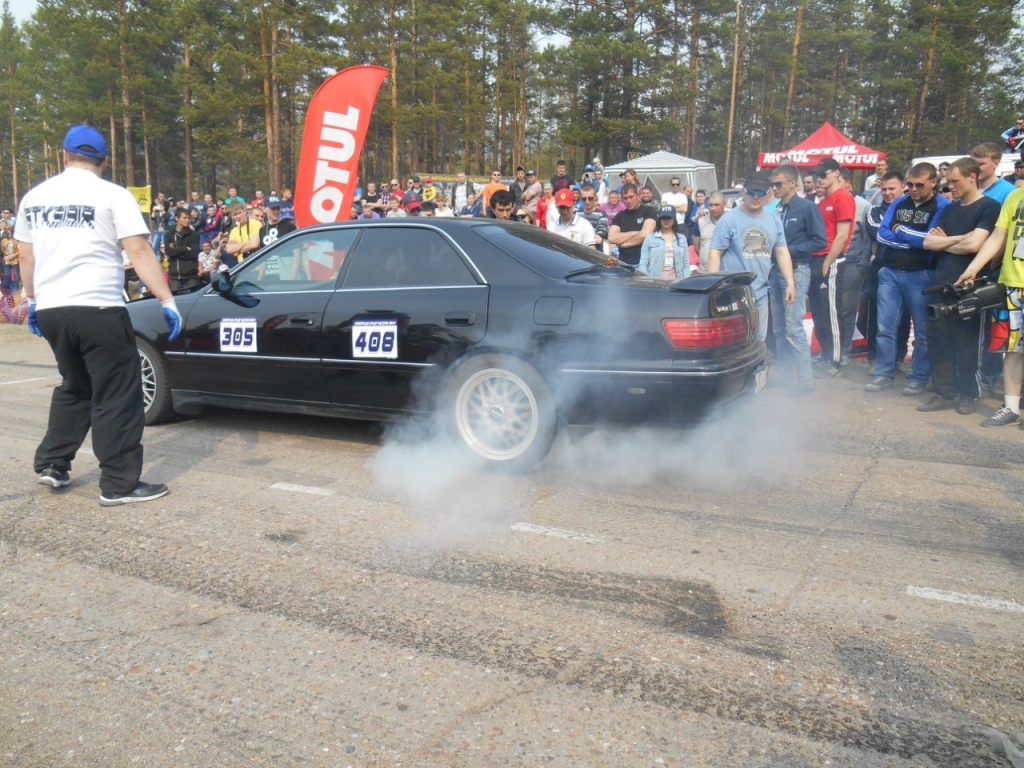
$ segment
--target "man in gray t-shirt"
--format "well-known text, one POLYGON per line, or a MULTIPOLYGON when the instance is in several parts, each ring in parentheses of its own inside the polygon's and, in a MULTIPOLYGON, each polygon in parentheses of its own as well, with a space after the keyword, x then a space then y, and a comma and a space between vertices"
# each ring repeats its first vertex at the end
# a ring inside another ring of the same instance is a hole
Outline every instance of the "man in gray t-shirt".
POLYGON ((712 237, 708 273, 727 271, 753 272, 756 276, 751 286, 757 305, 759 318, 758 333, 762 340, 766 338, 768 317, 768 277, 773 258, 786 282, 786 303, 794 301, 795 293, 791 256, 787 247, 781 217, 764 211, 764 207, 770 187, 770 179, 766 173, 757 172, 747 177, 744 186, 745 193, 737 206, 725 213, 716 226, 712 237))
POLYGON ((538 180, 536 171, 532 169, 527 171, 526 177, 528 184, 522 196, 522 202, 536 218, 537 214, 538 204, 543 194, 542 186, 538 180))

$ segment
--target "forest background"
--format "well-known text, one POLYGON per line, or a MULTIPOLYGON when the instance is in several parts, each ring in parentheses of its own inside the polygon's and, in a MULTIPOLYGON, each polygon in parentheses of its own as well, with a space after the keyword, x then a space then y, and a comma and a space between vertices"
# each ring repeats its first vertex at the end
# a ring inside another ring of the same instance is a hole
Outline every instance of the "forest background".
POLYGON ((306 106, 317 87, 334 71, 356 64, 382 64, 394 73, 381 88, 362 157, 361 176, 372 181, 416 172, 485 174, 493 167, 535 166, 544 178, 562 156, 577 175, 592 157, 619 162, 625 147, 669 151, 715 163, 722 184, 753 169, 759 151, 783 151, 828 120, 853 139, 888 153, 898 168, 917 155, 963 153, 980 141, 997 140, 1021 109, 1019 0, 463 0, 449 4, 431 0, 219 0, 40 0, 31 18, 16 23, 5 0, 0 25, 0 203, 11 208, 30 186, 60 171, 59 146, 68 125, 89 121, 109 138, 110 176, 119 183, 179 194, 292 187, 306 106))

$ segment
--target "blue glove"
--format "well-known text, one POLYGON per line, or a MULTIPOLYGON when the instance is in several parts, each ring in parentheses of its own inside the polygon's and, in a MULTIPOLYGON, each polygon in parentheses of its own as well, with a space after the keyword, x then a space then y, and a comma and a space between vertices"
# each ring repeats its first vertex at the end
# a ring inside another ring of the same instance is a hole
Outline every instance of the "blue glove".
POLYGON ((172 298, 168 300, 161 302, 162 308, 162 314, 170 332, 168 338, 169 342, 175 340, 180 333, 182 325, 182 318, 176 306, 175 300, 172 298))
POLYGON ((34 298, 28 299, 27 324, 30 331, 35 335, 40 337, 44 336, 38 323, 36 311, 36 303, 34 298))

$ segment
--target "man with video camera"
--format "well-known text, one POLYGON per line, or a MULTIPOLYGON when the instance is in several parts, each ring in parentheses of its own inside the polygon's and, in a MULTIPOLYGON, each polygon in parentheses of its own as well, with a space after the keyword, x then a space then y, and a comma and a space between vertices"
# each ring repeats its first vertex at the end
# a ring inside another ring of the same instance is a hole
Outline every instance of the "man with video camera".
MULTIPOLYGON (((924 240, 924 247, 937 255, 937 263, 933 272, 933 280, 939 286, 956 283, 995 227, 999 212, 999 204, 982 193, 978 186, 981 168, 973 157, 962 157, 952 163, 947 173, 947 181, 953 193, 954 201, 939 211, 924 240)), ((939 304, 929 312, 928 337, 932 384, 936 394, 918 406, 917 410, 928 412, 955 408, 959 414, 972 414, 980 393, 978 374, 984 313, 977 312, 965 317, 939 304)), ((930 303, 937 304, 948 291, 930 291, 930 303)))
POLYGON ((974 258, 957 280, 957 284, 970 283, 992 262, 1001 257, 1002 264, 998 280, 1005 288, 1006 299, 1005 306, 993 327, 993 340, 1000 340, 1005 356, 1003 365, 1004 405, 991 417, 981 423, 985 427, 1021 425, 1020 398, 1024 374, 1024 335, 1022 331, 1024 299, 1024 186, 1010 193, 1004 201, 994 229, 974 258))

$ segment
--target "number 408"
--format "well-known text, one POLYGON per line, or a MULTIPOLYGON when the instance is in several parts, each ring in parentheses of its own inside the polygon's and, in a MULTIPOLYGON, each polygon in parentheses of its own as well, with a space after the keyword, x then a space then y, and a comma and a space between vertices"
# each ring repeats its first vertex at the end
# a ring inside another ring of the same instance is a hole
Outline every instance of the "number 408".
POLYGON ((359 332, 355 342, 355 347, 364 352, 368 351, 372 353, 380 352, 389 353, 394 349, 395 335, 393 331, 375 331, 365 332, 359 332))

